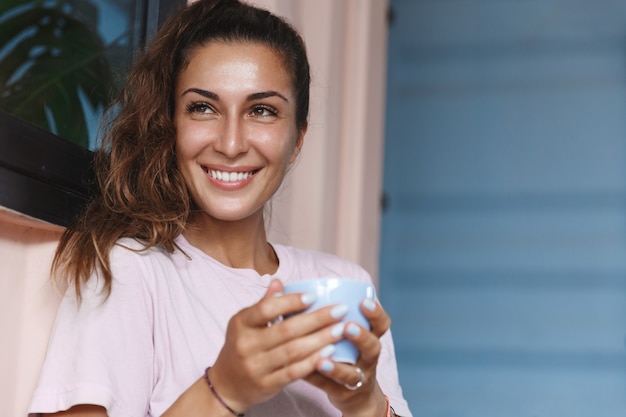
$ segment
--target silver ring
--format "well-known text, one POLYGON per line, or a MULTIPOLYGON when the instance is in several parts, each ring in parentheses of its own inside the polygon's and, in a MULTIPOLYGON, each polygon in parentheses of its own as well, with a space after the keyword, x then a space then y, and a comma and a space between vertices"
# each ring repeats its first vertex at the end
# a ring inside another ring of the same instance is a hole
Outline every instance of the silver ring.
POLYGON ((267 322, 267 327, 272 327, 274 325, 283 321, 283 316, 281 315, 275 319, 271 321, 267 322))
POLYGON ((353 391, 359 389, 363 384, 365 380, 365 376, 363 371, 362 371, 360 367, 355 367, 356 372, 359 374, 360 379, 356 384, 352 385, 348 384, 344 384, 344 387, 349 390, 353 391))

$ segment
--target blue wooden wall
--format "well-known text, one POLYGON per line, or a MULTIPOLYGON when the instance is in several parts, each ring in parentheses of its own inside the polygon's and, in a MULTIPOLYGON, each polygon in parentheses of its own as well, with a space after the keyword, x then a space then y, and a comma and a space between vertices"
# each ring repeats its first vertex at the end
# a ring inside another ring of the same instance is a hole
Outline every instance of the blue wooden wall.
POLYGON ((384 211, 381 257, 381 299, 392 317, 402 383, 415 417, 626 417, 626 0, 515 1, 503 0, 390 0, 395 14, 390 30, 384 186, 388 208, 384 211))

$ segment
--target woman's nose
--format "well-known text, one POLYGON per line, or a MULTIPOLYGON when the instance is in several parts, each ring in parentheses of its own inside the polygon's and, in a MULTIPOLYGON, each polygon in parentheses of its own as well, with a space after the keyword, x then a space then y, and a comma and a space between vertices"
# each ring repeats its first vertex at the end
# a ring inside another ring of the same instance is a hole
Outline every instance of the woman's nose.
POLYGON ((232 117, 234 118, 226 118, 223 123, 220 135, 214 147, 216 151, 221 153, 230 158, 233 158, 242 153, 246 153, 248 146, 248 142, 244 136, 244 129, 242 120, 232 117))

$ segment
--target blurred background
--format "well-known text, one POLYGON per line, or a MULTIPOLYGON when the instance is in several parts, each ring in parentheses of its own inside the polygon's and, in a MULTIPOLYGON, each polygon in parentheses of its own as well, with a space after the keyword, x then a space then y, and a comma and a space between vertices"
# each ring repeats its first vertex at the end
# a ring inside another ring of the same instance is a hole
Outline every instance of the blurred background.
POLYGON ((626 404, 626 3, 622 0, 391 0, 384 177, 385 202, 381 248, 381 299, 392 317, 401 381, 415 417, 625 416, 626 404))

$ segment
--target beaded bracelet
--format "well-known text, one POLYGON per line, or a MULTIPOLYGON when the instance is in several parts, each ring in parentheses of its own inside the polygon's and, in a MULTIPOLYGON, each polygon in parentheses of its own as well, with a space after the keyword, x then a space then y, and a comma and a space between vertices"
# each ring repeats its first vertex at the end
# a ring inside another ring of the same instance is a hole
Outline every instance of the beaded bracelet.
POLYGON ((239 413, 234 410, 228 406, 225 402, 219 395, 211 382, 208 374, 211 367, 209 366, 205 371, 204 376, 207 383, 210 389, 218 401, 230 412, 234 415, 238 417, 244 417, 244 413, 239 413))
POLYGON ((399 417, 395 412, 395 411, 391 405, 389 398, 386 396, 388 395, 384 395, 384 397, 387 403, 386 412, 385 417, 399 417))

